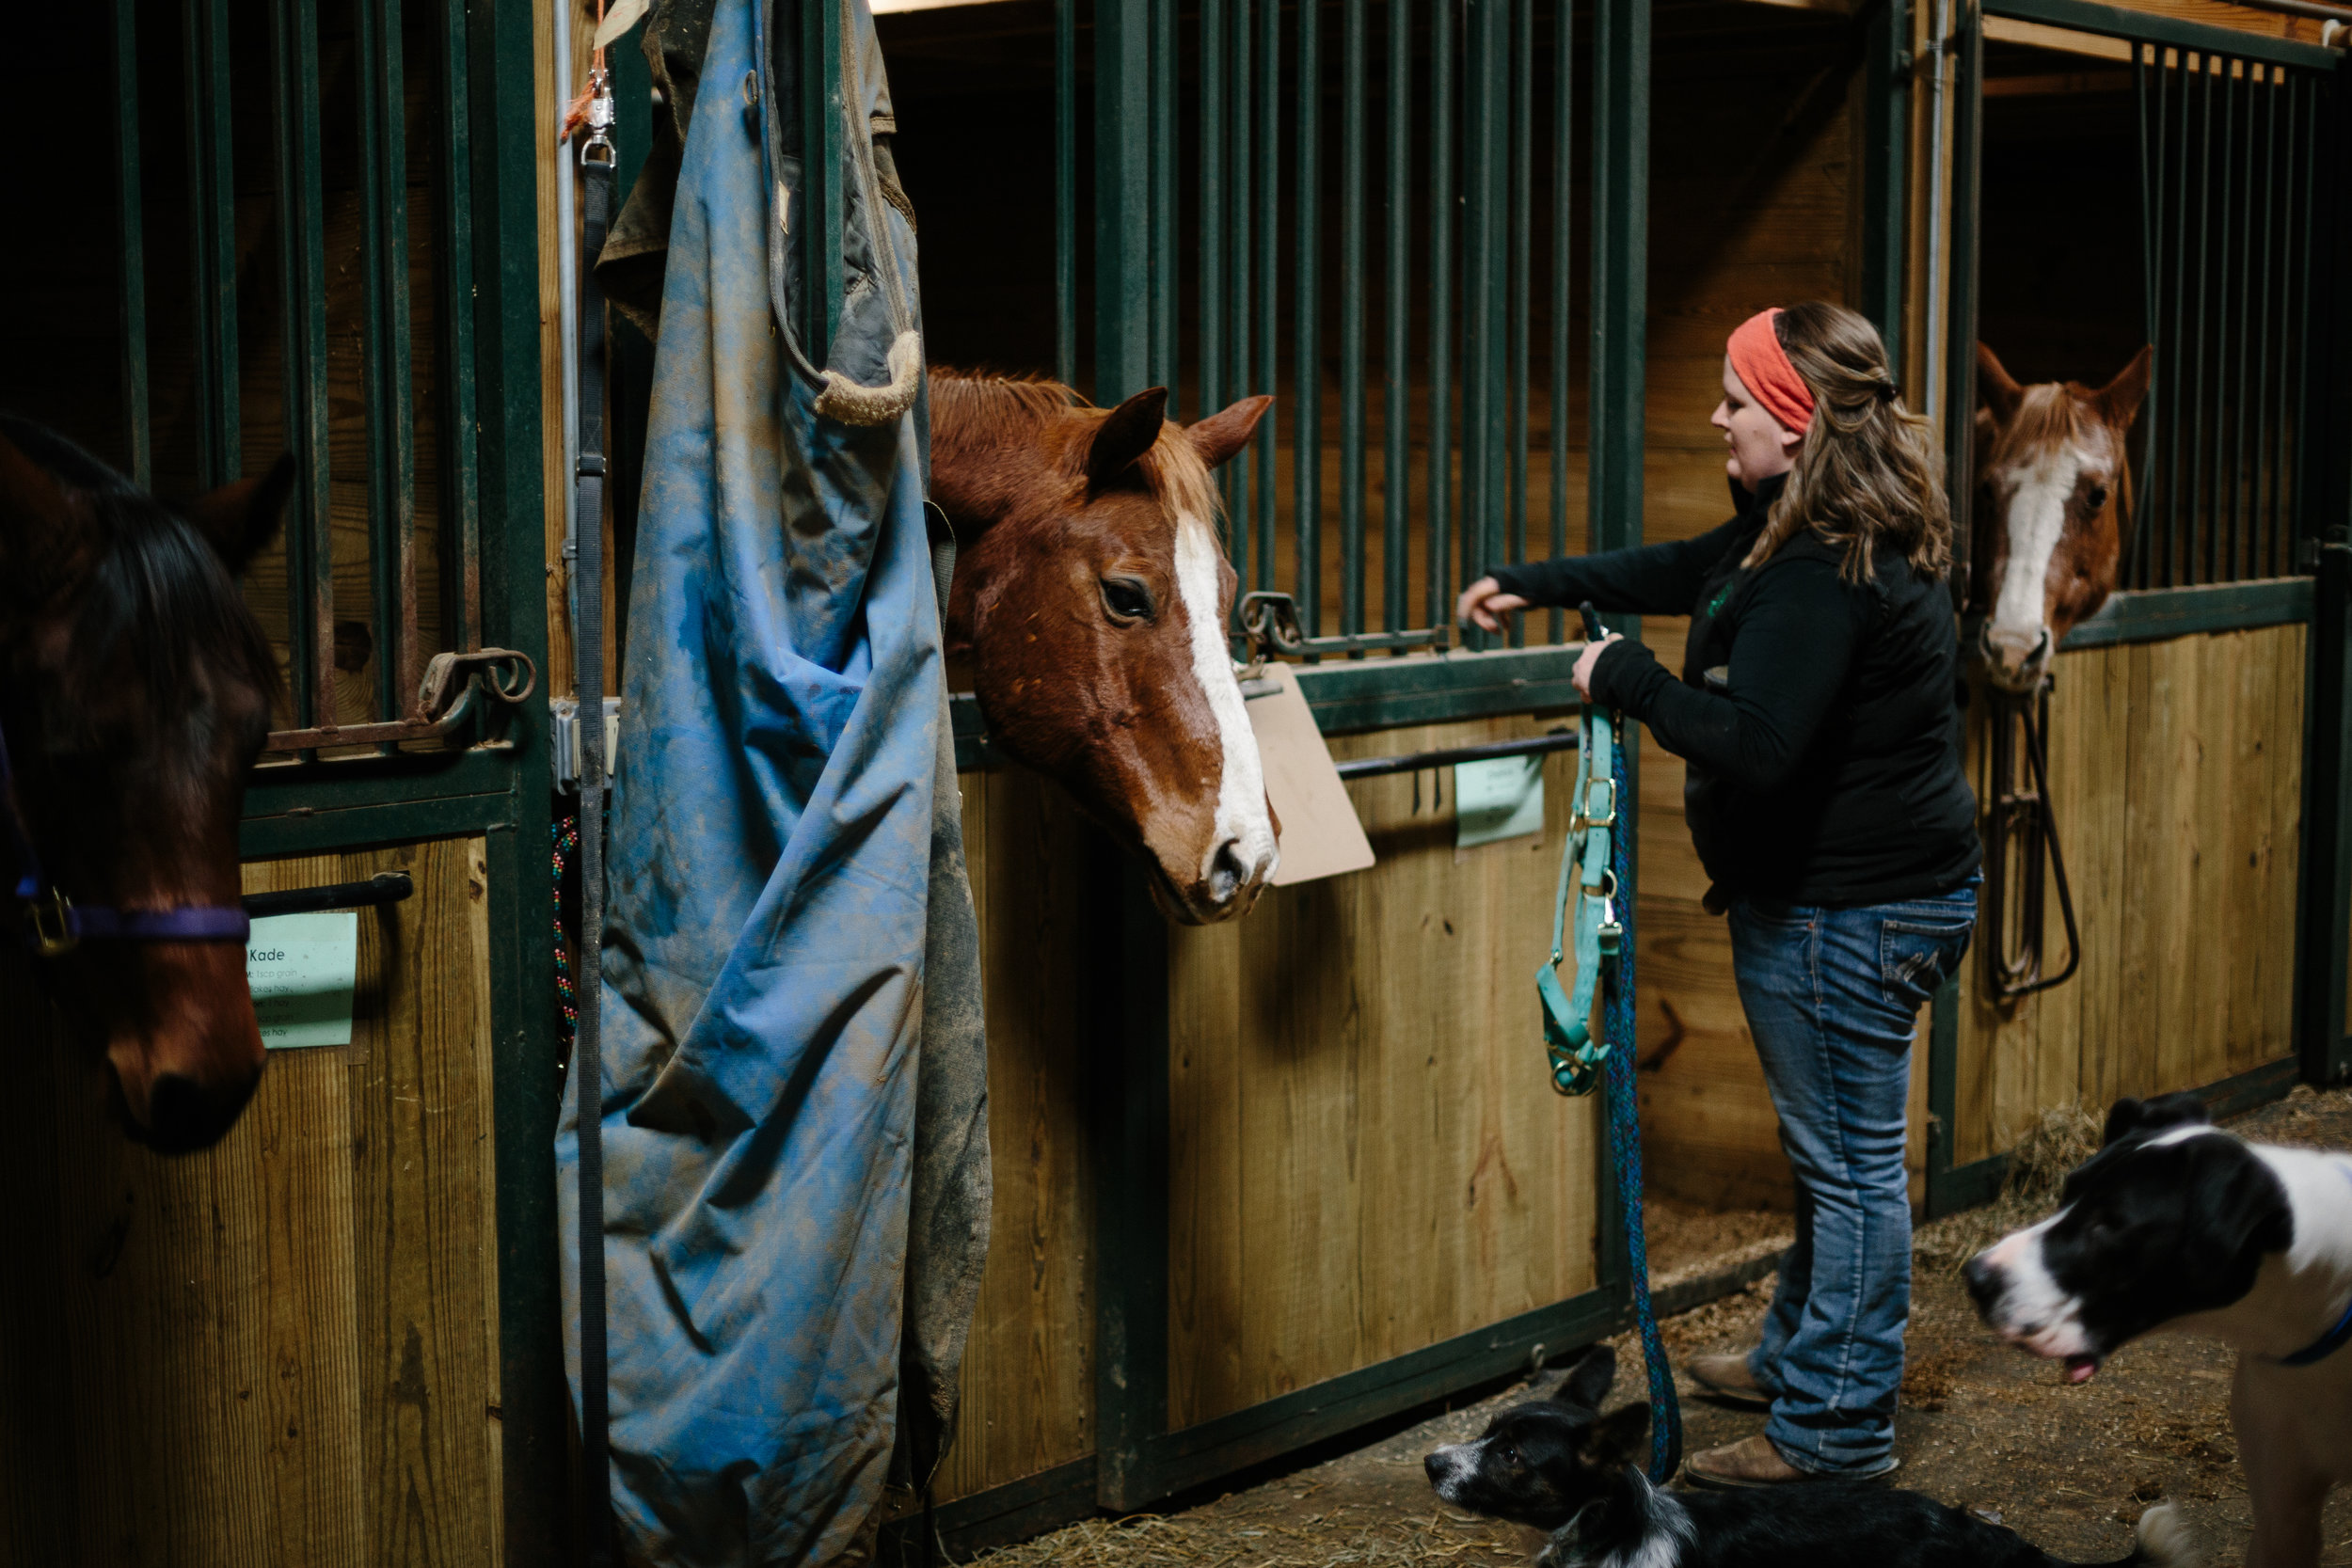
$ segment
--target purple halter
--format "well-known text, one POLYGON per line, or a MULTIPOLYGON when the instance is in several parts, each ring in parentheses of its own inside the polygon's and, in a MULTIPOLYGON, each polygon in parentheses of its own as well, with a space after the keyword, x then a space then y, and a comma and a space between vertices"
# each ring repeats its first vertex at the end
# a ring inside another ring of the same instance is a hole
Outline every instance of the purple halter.
POLYGON ((4 728, 0 728, 0 793, 9 797, 3 802, 8 836, 14 838, 21 873, 14 889, 16 898, 26 907, 26 942, 40 957, 56 958, 72 950, 83 941, 245 942, 250 936, 250 920, 243 907, 188 905, 158 910, 119 910, 106 906, 77 906, 46 877, 28 831, 13 801, 14 780, 4 728))

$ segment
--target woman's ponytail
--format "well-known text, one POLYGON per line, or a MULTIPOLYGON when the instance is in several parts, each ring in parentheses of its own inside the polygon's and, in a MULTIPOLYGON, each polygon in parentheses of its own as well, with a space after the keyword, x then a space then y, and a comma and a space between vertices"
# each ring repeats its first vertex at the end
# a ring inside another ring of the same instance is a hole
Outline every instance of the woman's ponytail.
POLYGON ((1877 330, 1867 319, 1839 306, 1815 300, 1789 307, 1774 315, 1771 325, 1785 354, 1814 396, 1815 407, 1785 486, 1744 564, 1760 565, 1800 531, 1809 528, 1825 542, 1845 548, 1840 576, 1856 582, 1873 577, 1872 556, 1882 543, 1902 552, 1915 576, 1940 580, 1951 568, 1951 519, 1930 421, 1905 408, 1877 330))

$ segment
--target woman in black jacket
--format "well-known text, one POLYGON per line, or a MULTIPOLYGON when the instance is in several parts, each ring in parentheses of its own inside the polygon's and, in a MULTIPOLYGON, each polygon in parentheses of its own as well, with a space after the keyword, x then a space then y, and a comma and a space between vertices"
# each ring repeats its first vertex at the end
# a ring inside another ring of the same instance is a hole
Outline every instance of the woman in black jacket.
POLYGON ((1818 301, 1756 315, 1731 336, 1714 425, 1724 430, 1738 515, 1692 540, 1494 570, 1461 594, 1460 618, 1492 631, 1520 608, 1593 602, 1606 611, 1692 616, 1680 680, 1639 643, 1613 635, 1587 647, 1574 669, 1580 691, 1648 725, 1659 744, 1688 762, 1685 816, 1711 881, 1707 907, 1730 915, 1736 981, 1776 1108, 1798 1190, 1797 1236, 1757 1348, 1692 1362, 1693 1379, 1719 1394, 1772 1408, 1764 1433, 1691 1457, 1689 1478, 1716 1485, 1767 1485, 1816 1476, 1866 1477, 1894 1469, 1893 1424, 1908 1308, 1910 1221, 1904 1157, 1909 1066, 1918 1010, 1962 958, 1973 929, 1979 853, 1973 801, 1957 750, 1949 517, 1926 422, 1903 408, 1876 330, 1853 311, 1818 301))

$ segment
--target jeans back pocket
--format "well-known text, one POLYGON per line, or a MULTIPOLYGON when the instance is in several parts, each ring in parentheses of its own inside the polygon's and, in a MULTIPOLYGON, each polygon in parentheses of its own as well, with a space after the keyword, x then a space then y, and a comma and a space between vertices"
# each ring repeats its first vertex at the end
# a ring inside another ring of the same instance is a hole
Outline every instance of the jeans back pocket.
POLYGON ((1888 918, 1882 923, 1881 957, 1882 983, 1890 999, 1915 1008, 1926 1001, 1944 981, 1956 974, 1976 925, 1973 916, 1960 919, 1888 918))

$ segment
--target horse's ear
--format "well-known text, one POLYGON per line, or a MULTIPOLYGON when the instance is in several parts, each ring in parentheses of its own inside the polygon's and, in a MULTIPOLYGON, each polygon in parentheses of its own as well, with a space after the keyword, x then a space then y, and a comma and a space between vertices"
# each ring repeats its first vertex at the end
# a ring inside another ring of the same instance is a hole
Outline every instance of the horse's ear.
POLYGON ((78 577, 89 564, 88 535, 81 514, 51 472, 0 434, 0 599, 18 609, 39 604, 78 577))
POLYGON ((1263 417, 1273 404, 1273 396, 1262 394, 1247 398, 1191 426, 1185 433, 1207 466, 1214 468, 1232 459, 1246 446, 1263 417))
POLYGON ((2006 425, 2016 414, 2023 399, 2024 388, 2011 377, 1989 346, 1980 341, 1977 345, 1978 377, 1979 396, 1997 424, 2006 425))
POLYGON ((1150 388, 1133 395, 1115 407, 1097 429, 1088 448, 1085 469, 1089 488, 1101 488, 1115 479, 1154 446, 1164 425, 1168 389, 1164 387, 1150 388))
POLYGON ((2095 394, 2093 400, 2105 422, 2120 435, 2128 430, 2147 392, 2152 375, 2153 344, 2143 347, 2114 379, 2095 394))
POLYGON ((210 542, 234 575, 275 536, 296 479, 296 463, 291 454, 285 454, 264 477, 233 482, 186 503, 183 509, 187 519, 210 542))
POLYGON ((0 526, 16 538, 66 526, 71 520, 71 508, 54 478, 4 436, 0 434, 0 526))

